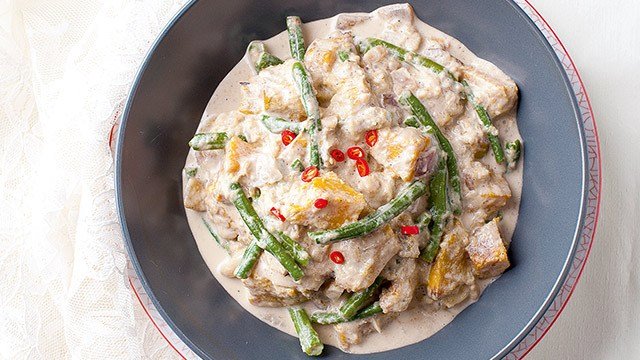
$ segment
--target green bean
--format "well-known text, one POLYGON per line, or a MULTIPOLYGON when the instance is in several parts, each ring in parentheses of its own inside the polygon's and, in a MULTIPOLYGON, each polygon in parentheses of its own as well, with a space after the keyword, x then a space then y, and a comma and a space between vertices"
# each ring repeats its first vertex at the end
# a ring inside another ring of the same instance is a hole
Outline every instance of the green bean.
POLYGON ((333 324, 347 322, 366 318, 384 312, 377 301, 361 310, 353 317, 349 319, 344 318, 339 312, 316 312, 311 315, 311 321, 315 323, 322 324, 333 324))
POLYGON ((301 27, 302 23, 300 18, 297 16, 288 16, 286 19, 289 41, 290 48, 292 57, 300 62, 304 59, 305 51, 305 46, 304 39, 301 27))
POLYGON ((345 318, 338 312, 316 312, 311 315, 310 319, 313 323, 322 324, 331 324, 342 323, 350 320, 345 318))
POLYGON ((305 129, 303 123, 286 120, 282 118, 268 115, 262 115, 261 121, 268 130, 273 133, 280 133, 285 130, 289 130, 297 134, 302 133, 305 129))
POLYGON ((400 102, 410 107, 413 114, 427 130, 437 138, 441 150, 446 153, 446 159, 448 174, 448 180, 454 191, 453 194, 449 194, 451 204, 456 214, 460 213, 461 195, 461 190, 460 181, 456 157, 451 144, 441 131, 424 106, 417 97, 410 92, 402 96, 400 102))
POLYGON ((293 77, 301 97, 302 103, 310 123, 308 130, 309 136, 309 151, 310 165, 315 166, 320 169, 322 166, 322 160, 320 154, 318 142, 318 132, 322 130, 320 118, 320 114, 318 102, 306 70, 301 62, 297 61, 292 66, 293 77))
POLYGON ((352 320, 361 319, 363 319, 383 312, 383 310, 380 305, 379 302, 374 302, 374 303, 363 309, 357 314, 356 315, 352 320))
POLYGON ((283 62, 281 59, 265 51, 261 52, 255 65, 257 71, 259 72, 264 69, 268 67, 282 64, 283 62))
MULTIPOLYGON (((265 227, 262 221, 257 214, 251 203, 248 199, 239 183, 233 183, 230 188, 232 196, 231 200, 248 228, 255 238, 257 246, 266 250, 274 256, 289 273, 295 281, 300 280, 304 275, 302 270, 295 261, 291 255, 287 252, 283 246, 265 227)), ((253 253, 247 254, 249 247, 244 255, 253 255, 253 253)), ((239 266, 236 271, 240 268, 239 266)))
POLYGON ((453 79, 456 80, 454 75, 446 69, 440 64, 422 55, 412 52, 380 39, 374 38, 368 38, 359 44, 360 53, 364 54, 372 48, 378 46, 383 46, 395 57, 399 60, 408 62, 412 64, 425 67, 430 69, 436 73, 440 73, 446 71, 448 76, 453 79))
POLYGON ((227 134, 223 132, 217 133, 199 133, 194 136, 189 142, 189 146, 193 149, 197 151, 206 150, 223 149, 225 146, 229 138, 227 134))
POLYGON ((507 166, 509 170, 514 170, 521 155, 522 145, 521 140, 517 139, 512 142, 508 142, 505 146, 506 151, 507 166))
POLYGON ((447 219, 447 188, 446 184, 447 172, 445 159, 441 158, 438 164, 438 168, 431 178, 429 186, 430 192, 429 202, 431 205, 431 213, 433 220, 433 224, 431 230, 430 238, 426 248, 422 250, 420 257, 428 263, 432 262, 437 254, 440 245, 440 241, 447 219))
POLYGON ((417 118, 414 116, 409 116, 403 121, 404 125, 410 127, 419 128, 421 125, 417 118))
POLYGON ((498 135, 498 130, 493 125, 490 117, 485 108, 480 104, 476 102, 475 97, 467 82, 464 80, 461 82, 464 87, 466 96, 472 105, 482 124, 489 140, 494 156, 496 162, 501 164, 504 160, 504 153, 498 135))
POLYGON ((215 232, 211 226, 205 219, 203 216, 202 220, 205 226, 212 237, 213 237, 217 244, 229 253, 229 246, 227 241, 222 242, 224 241, 220 239, 220 238, 215 232))
POLYGON ((338 51, 338 55, 339 59, 343 62, 348 60, 349 58, 349 52, 345 51, 338 51))
POLYGON ((418 180, 414 180, 393 199, 388 203, 380 207, 374 212, 360 220, 341 227, 336 229, 308 233, 308 236, 319 244, 323 244, 352 238, 369 234, 379 228, 392 219, 396 217, 414 203, 418 198, 426 193, 427 187, 424 183, 418 180))
POLYGON ((247 247, 244 252, 240 262, 236 268, 234 274, 237 278, 242 279, 246 279, 255 265, 264 250, 258 245, 257 240, 253 240, 247 247))
POLYGON ((366 306, 371 300, 381 286, 384 279, 378 276, 372 285, 367 288, 352 295, 347 300, 339 309, 340 313, 343 317, 348 319, 351 318, 357 314, 359 310, 366 306))
POLYGON ((430 211, 426 211, 420 215, 417 220, 417 225, 419 228, 421 232, 427 230, 431 222, 432 218, 430 211))
POLYGON ((189 167, 184 169, 187 176, 188 177, 192 177, 196 176, 198 169, 197 167, 189 167))
POLYGON ((304 309, 298 307, 289 308, 289 313, 294 325, 297 335, 298 335, 301 347, 304 353, 311 356, 317 356, 321 354, 324 347, 317 333, 312 326, 309 317, 304 309))
POLYGON ((292 255, 296 262, 302 266, 307 266, 309 262, 310 257, 306 250, 297 242, 287 235, 281 231, 277 231, 277 236, 281 241, 284 248, 292 255))
POLYGON ((300 159, 296 159, 292 162, 291 167, 291 169, 296 170, 300 172, 304 171, 304 167, 300 159))

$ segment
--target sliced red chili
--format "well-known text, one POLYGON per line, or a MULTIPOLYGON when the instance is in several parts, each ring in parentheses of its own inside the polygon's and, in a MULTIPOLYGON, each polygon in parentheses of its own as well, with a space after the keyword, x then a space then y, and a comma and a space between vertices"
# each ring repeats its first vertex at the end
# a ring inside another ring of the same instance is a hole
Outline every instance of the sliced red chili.
POLYGON ((420 230, 418 226, 414 225, 410 226, 402 226, 401 229, 401 233, 404 235, 415 235, 419 234, 420 230))
POLYGON ((358 172, 358 174, 362 177, 366 176, 370 174, 370 169, 368 164, 366 160, 362 158, 360 158, 356 160, 356 168, 358 172))
POLYGON ((343 254, 341 252, 337 251, 334 251, 330 253, 330 258, 333 262, 337 264, 341 264, 344 263, 345 259, 343 254))
POLYGON ((319 198, 314 202, 314 206, 319 209, 325 208, 328 204, 328 200, 321 198, 319 198))
POLYGON ((277 208, 273 207, 270 210, 271 214, 273 215, 283 222, 287 220, 286 219, 277 208))
POLYGON ((332 149, 334 150, 331 150, 330 154, 334 160, 338 161, 336 162, 341 162, 345 160, 345 156, 344 154, 341 150, 337 149, 332 149))
POLYGON ((347 156, 351 159, 355 160, 366 157, 364 152, 363 149, 357 146, 355 146, 347 149, 347 156))
POLYGON ((306 182, 310 182, 311 180, 319 175, 319 171, 317 167, 315 166, 310 166, 304 170, 301 176, 302 181, 306 182))
POLYGON ((297 134, 289 130, 284 130, 281 134, 281 139, 284 145, 287 146, 296 138, 297 134))
POLYGON ((365 137, 365 142, 371 147, 372 147, 377 143, 378 139, 378 134, 377 130, 370 130, 366 132, 365 137))

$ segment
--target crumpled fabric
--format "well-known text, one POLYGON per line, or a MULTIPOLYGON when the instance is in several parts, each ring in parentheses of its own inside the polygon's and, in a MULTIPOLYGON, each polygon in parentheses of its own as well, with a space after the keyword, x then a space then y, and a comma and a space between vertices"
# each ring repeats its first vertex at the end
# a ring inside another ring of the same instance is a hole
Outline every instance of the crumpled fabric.
POLYGON ((109 133, 117 119, 137 70, 154 39, 187 0, 40 0, 22 1, 0 0, 0 337, 0 359, 173 359, 179 357, 150 322, 130 289, 126 269, 127 259, 115 207, 113 158, 109 144, 109 133))

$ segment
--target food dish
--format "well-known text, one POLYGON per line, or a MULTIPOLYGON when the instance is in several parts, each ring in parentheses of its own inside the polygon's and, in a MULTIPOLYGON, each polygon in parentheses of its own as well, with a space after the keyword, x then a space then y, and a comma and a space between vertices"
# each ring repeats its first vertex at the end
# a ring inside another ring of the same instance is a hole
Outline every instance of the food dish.
MULTIPOLYGON (((258 357, 248 349, 259 347, 259 354, 295 356, 298 346, 292 338, 280 335, 234 306, 210 275, 194 246, 189 244, 190 237, 178 199, 160 194, 173 194, 180 180, 173 175, 184 165, 183 145, 191 137, 194 123, 218 81, 239 58, 243 49, 232 44, 246 44, 247 38, 265 38, 279 31, 281 21, 251 21, 268 10, 257 2, 237 4, 196 2, 189 6, 155 46, 138 78, 126 109, 118 141, 117 174, 118 203, 133 264, 158 311, 183 340, 203 358, 258 357), (211 22, 210 17, 221 5, 232 10, 227 14, 218 14, 220 21, 211 22), (244 14, 238 28, 236 17, 231 27, 231 16, 244 14)), ((519 240, 511 246, 511 259, 516 265, 485 293, 480 301, 465 311, 437 335, 423 342, 387 353, 370 355, 366 358, 399 357, 416 357, 427 351, 433 356, 462 358, 466 356, 483 357, 504 354, 525 335, 551 301, 567 271, 566 264, 572 258, 576 236, 574 232, 582 224, 581 203, 584 186, 585 153, 581 147, 584 140, 574 99, 560 65, 548 44, 520 10, 506 1, 478 5, 454 1, 445 5, 427 1, 414 4, 419 16, 460 39, 476 52, 512 74, 526 96, 521 100, 518 116, 522 138, 537 140, 528 144, 520 220, 514 238, 519 240), (507 307, 489 306, 497 299, 515 306, 507 307), (452 337, 466 346, 453 346, 452 337), (554 199, 553 210, 549 209, 549 198, 554 199), (498 15, 500 22, 488 21, 498 15), (536 67, 529 66, 534 58, 536 67), (544 111, 538 106, 544 102, 544 111)), ((381 4, 373 2, 342 3, 324 2, 320 7, 304 1, 297 4, 297 12, 307 20, 346 11, 370 11, 381 4)), ((285 4, 274 3, 269 10, 285 14, 285 4)), ((328 357, 340 357, 328 348, 328 357)))
MULTIPOLYGON (((476 57, 459 42, 416 19, 409 4, 395 4, 367 13, 349 13, 303 25, 298 17, 287 17, 288 35, 284 32, 264 42, 251 42, 245 57, 226 77, 215 92, 193 139, 185 170, 184 190, 185 204, 195 236, 207 264, 229 293, 252 313, 273 326, 289 332, 285 311, 272 308, 289 307, 298 320, 311 318, 322 340, 347 351, 363 353, 387 350, 417 342, 436 332, 478 297, 483 288, 509 266, 506 249, 517 215, 521 182, 520 143, 515 117, 517 85, 494 65, 476 57), (217 255, 211 256, 210 237, 220 244, 217 255), (369 341, 368 334, 376 330, 382 335, 369 341), (504 151, 501 138, 511 141, 504 151), (207 231, 199 232, 204 222, 207 231)), ((307 354, 318 355, 322 345, 313 327, 308 328, 317 343, 302 345, 307 354)))

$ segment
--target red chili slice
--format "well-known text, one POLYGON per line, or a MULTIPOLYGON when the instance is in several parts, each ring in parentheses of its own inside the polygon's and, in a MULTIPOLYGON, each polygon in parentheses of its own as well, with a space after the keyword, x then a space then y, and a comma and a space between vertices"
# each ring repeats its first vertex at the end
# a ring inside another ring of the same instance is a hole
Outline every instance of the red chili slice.
POLYGON ((341 264, 344 263, 345 259, 343 254, 341 252, 337 251, 334 251, 330 253, 330 258, 333 262, 337 264, 341 264))
POLYGON ((341 162, 345 160, 345 156, 344 154, 341 150, 337 149, 332 149, 334 150, 331 150, 330 154, 334 160, 338 161, 336 162, 341 162))
POLYGON ((402 226, 401 229, 401 233, 404 235, 415 235, 419 234, 420 230, 418 226, 413 225, 411 226, 402 226))
POLYGON ((358 174, 362 177, 366 176, 370 174, 370 169, 368 164, 366 160, 362 158, 360 158, 356 160, 356 168, 358 172, 358 174))
POLYGON ((287 146, 296 138, 297 134, 289 130, 284 130, 281 134, 281 139, 284 145, 287 146))
POLYGON ((273 215, 283 222, 287 221, 286 220, 286 218, 282 215, 280 211, 274 207, 273 206, 270 210, 271 214, 273 215))
POLYGON ((377 130, 370 130, 366 132, 365 137, 365 142, 371 147, 372 147, 377 143, 378 139, 378 134, 377 130))
POLYGON ((314 202, 314 206, 319 209, 325 208, 328 204, 328 200, 321 198, 319 198, 314 202))
POLYGON ((364 153, 363 149, 357 146, 355 146, 347 149, 347 156, 351 159, 355 160, 360 159, 365 157, 365 153, 364 153))
POLYGON ((319 171, 317 167, 315 166, 310 166, 304 170, 301 176, 302 181, 306 182, 310 182, 311 180, 319 175, 319 171))

